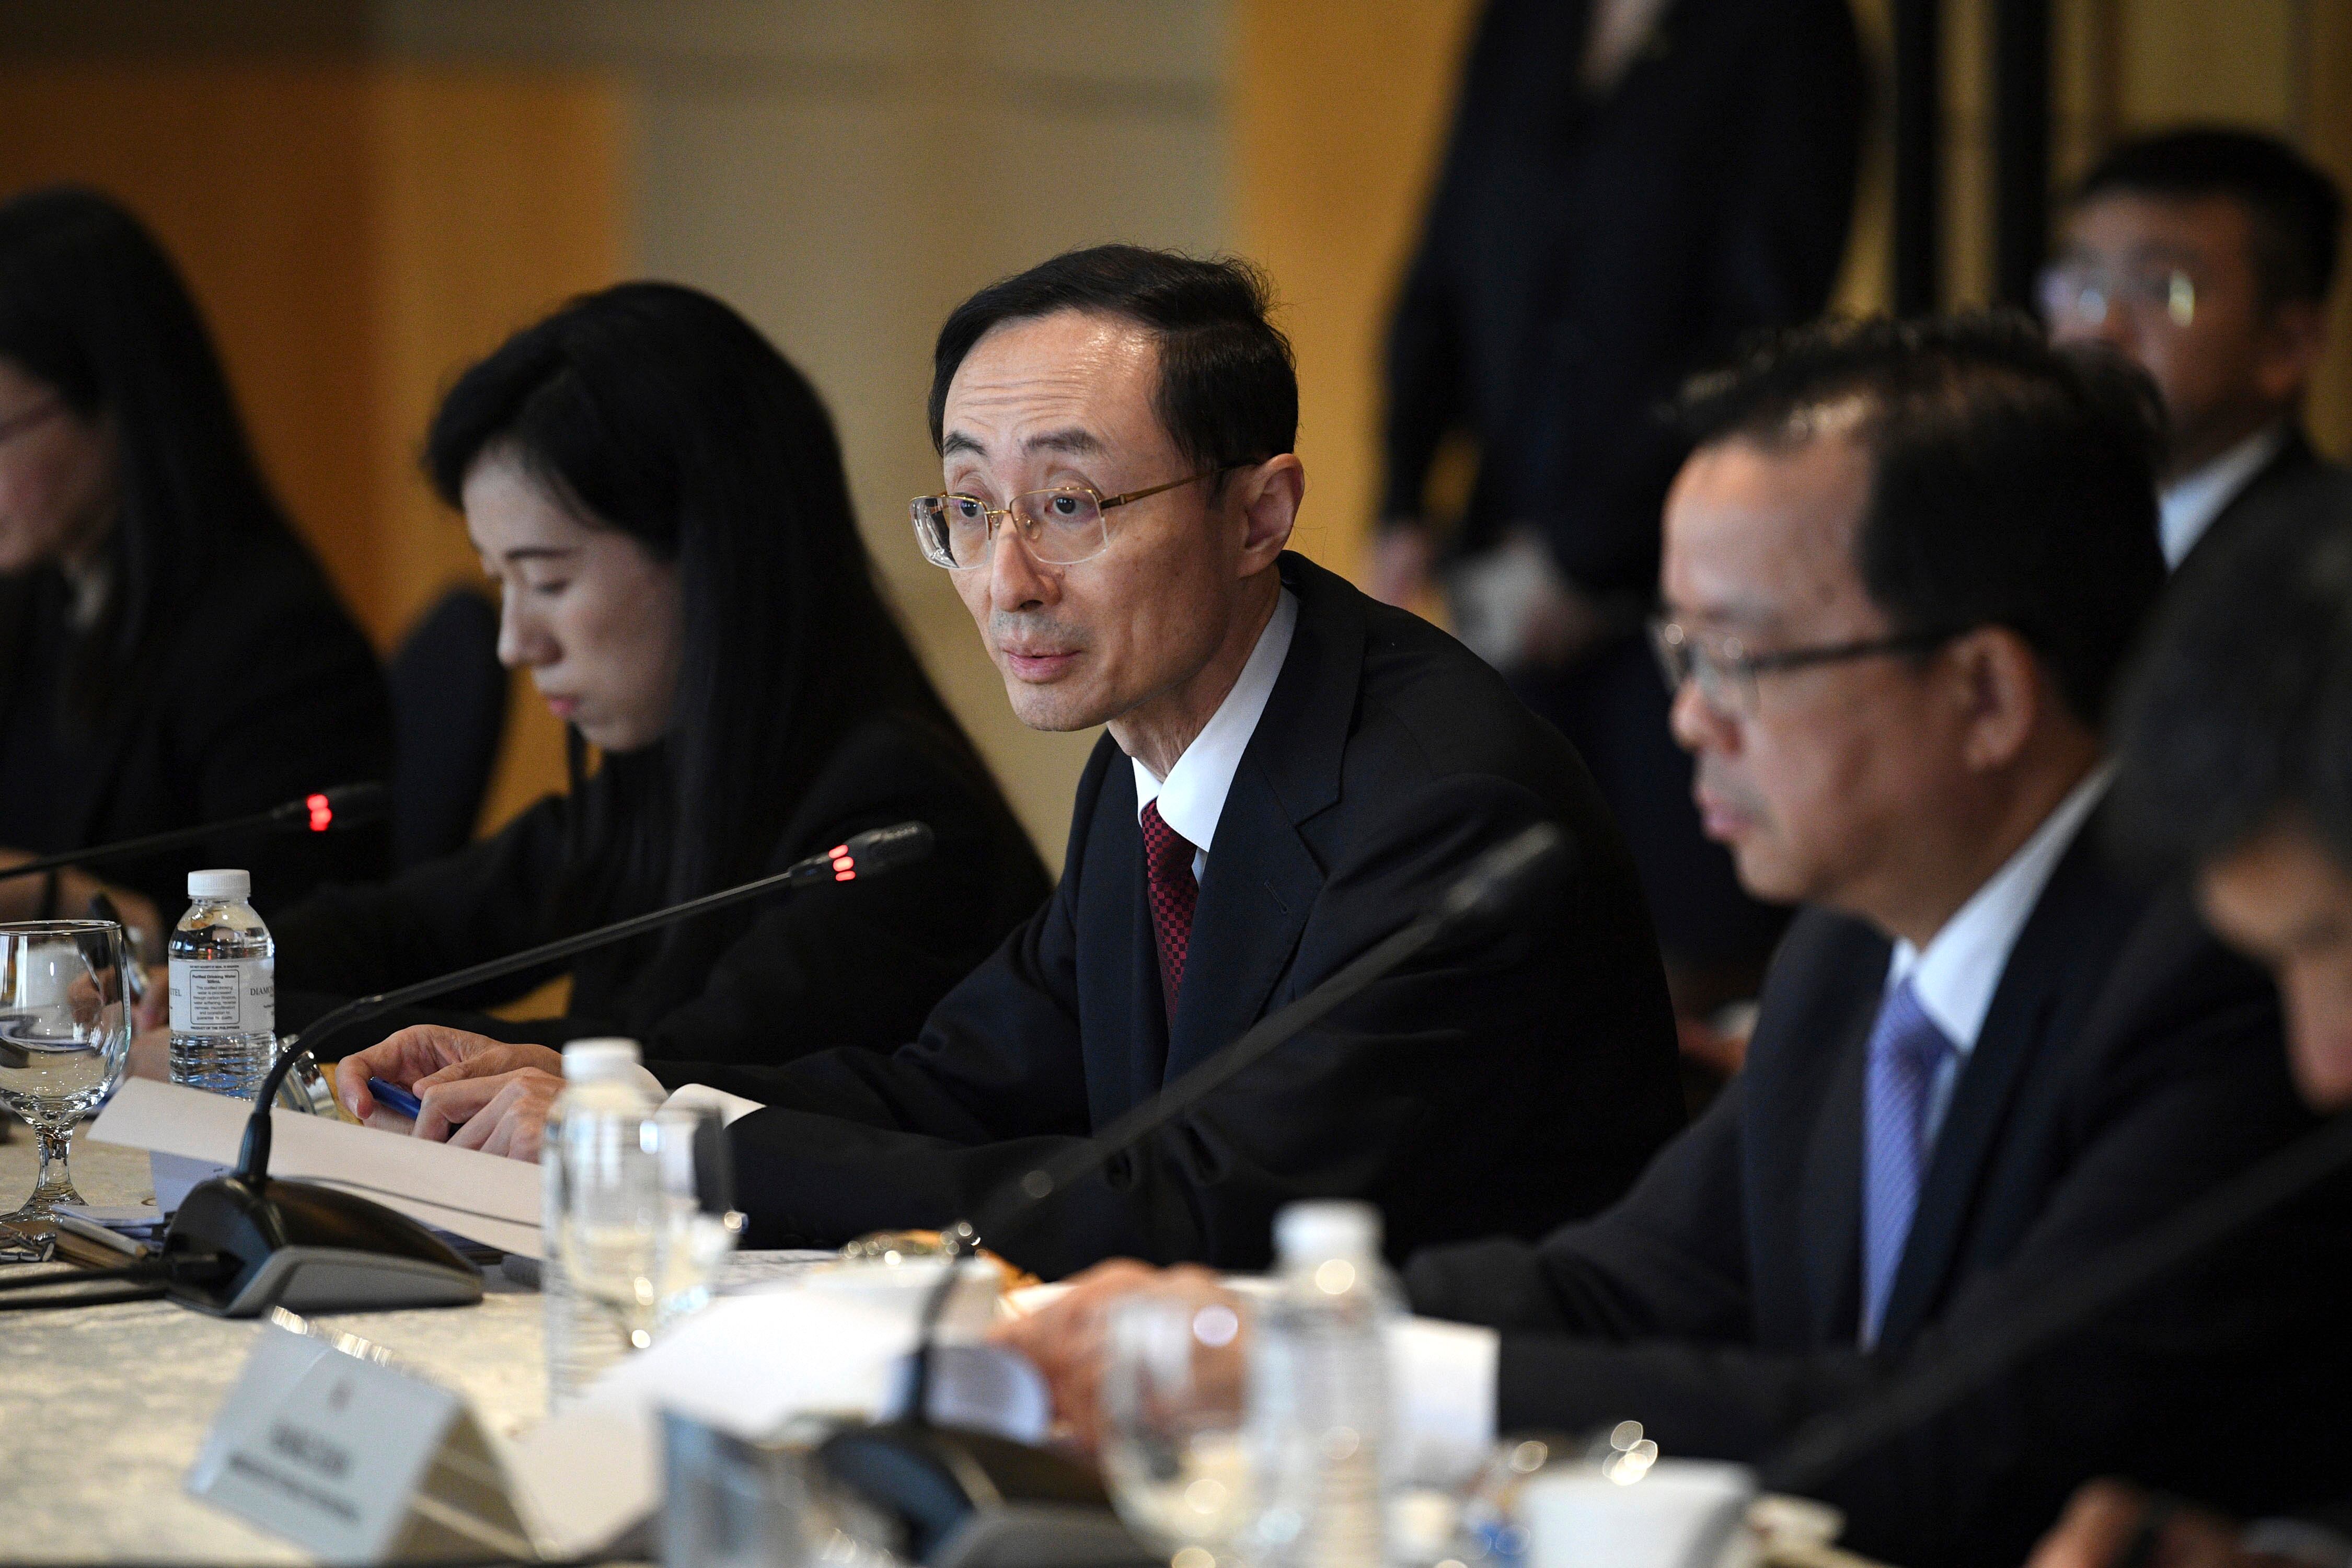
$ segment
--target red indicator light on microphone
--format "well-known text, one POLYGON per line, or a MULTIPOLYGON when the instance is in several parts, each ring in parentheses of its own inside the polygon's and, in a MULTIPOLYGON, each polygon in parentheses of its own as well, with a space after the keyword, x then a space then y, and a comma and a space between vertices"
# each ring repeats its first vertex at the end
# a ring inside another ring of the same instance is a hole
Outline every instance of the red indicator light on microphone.
POLYGON ((838 882, 846 882, 856 879, 856 873, 854 869, 836 869, 835 879, 838 882))
POLYGON ((325 794, 313 794, 305 798, 309 815, 309 829, 314 832, 325 832, 331 828, 333 818, 333 808, 328 797, 325 794))
POLYGON ((832 860, 833 868, 837 872, 853 869, 855 865, 854 859, 846 855, 836 854, 832 860))

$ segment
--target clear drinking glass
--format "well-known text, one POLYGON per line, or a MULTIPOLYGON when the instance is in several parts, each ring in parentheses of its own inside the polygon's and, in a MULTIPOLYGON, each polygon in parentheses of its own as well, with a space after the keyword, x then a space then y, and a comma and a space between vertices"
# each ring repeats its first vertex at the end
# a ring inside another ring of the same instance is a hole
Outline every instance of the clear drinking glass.
POLYGON ((1208 1568, 1236 1562, 1233 1544, 1251 1516, 1252 1494, 1243 1426, 1244 1373, 1240 1303, 1208 1285, 1184 1282, 1115 1302, 1107 1314, 1101 1458, 1116 1508, 1133 1532, 1181 1568, 1208 1568))
POLYGON ((644 1136, 659 1161, 664 1220, 659 1239, 655 1331, 656 1334, 709 1302, 719 1275, 735 1247, 745 1222, 732 1203, 731 1163, 721 1118, 716 1110, 682 1108, 659 1110, 646 1123, 644 1136))
POLYGON ((49 921, 0 924, 0 1103, 32 1125, 38 1143, 39 1174, 36 1188, 21 1208, 0 1217, 0 1223, 29 1234, 54 1234, 54 1208, 84 1201, 72 1185, 68 1163, 71 1138, 78 1122, 107 1100, 124 1077, 131 1033, 123 933, 120 924, 97 921, 49 921))

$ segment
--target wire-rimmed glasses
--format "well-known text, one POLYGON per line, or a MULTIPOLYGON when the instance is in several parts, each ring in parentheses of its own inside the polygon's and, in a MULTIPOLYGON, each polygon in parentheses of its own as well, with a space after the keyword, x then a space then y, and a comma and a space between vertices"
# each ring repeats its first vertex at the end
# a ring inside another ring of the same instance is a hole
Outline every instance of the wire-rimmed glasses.
POLYGON ((2045 268, 2037 281, 2037 296, 2047 320, 2053 324, 2104 325, 2113 310, 2120 306, 2140 321, 2167 320, 2176 328, 2188 329, 2196 319, 2198 298, 2194 279, 2181 268, 2113 270, 2082 262, 2061 262, 2045 268))
POLYGON ((76 1124, 110 1097, 124 1077, 131 1033, 123 933, 120 924, 96 921, 51 921, 0 924, 0 1103, 30 1124, 38 1142, 39 1174, 35 1190, 23 1205, 0 1222, 21 1232, 54 1230, 56 1207, 84 1201, 70 1182, 69 1150, 76 1124))
POLYGON ((1211 468, 1175 480, 1108 498, 1084 484, 1066 486, 1015 494, 1003 508, 990 507, 982 498, 954 492, 917 497, 909 505, 913 525, 926 560, 949 570, 965 570, 985 563, 1003 520, 1013 519, 1032 558, 1044 564, 1076 564, 1102 552, 1108 546, 1107 510, 1215 477, 1226 468, 1211 468))
POLYGON ((1759 677, 1880 656, 1927 652, 1941 646, 1958 634, 1951 631, 1917 631, 1855 641, 1758 653, 1748 652, 1738 637, 1715 638, 1713 646, 1677 621, 1654 616, 1646 623, 1651 644, 1670 692, 1678 692, 1685 683, 1695 683, 1707 707, 1716 713, 1753 719, 1759 710, 1759 677))

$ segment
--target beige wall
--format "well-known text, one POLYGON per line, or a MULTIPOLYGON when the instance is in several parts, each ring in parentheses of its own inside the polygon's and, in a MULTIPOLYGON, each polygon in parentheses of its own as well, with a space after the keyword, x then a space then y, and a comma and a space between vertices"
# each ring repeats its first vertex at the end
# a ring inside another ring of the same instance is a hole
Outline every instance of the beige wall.
POLYGON ((939 482, 923 418, 931 340, 949 309, 980 284, 1069 247, 1118 238, 1214 252, 1230 242, 1223 7, 1190 0, 883 0, 845 6, 828 0, 391 0, 378 6, 381 47, 407 61, 591 71, 616 84, 632 126, 628 268, 707 288, 747 313, 813 378, 839 421, 855 498, 870 545, 932 673, 993 764, 1041 851, 1058 865, 1075 783, 1096 734, 1041 735, 1019 725, 945 575, 920 560, 905 517, 907 498, 939 482))

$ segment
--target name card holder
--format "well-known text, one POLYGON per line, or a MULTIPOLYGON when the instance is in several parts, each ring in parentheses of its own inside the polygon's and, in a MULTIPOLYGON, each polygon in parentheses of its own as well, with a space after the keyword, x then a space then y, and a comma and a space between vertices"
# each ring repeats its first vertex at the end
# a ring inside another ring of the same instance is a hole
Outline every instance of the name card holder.
POLYGON ((496 1451, 460 1395, 402 1369, 387 1351, 363 1339, 326 1330, 278 1309, 218 1415, 186 1480, 187 1490, 310 1550, 331 1563, 369 1563, 539 1557, 496 1451))

